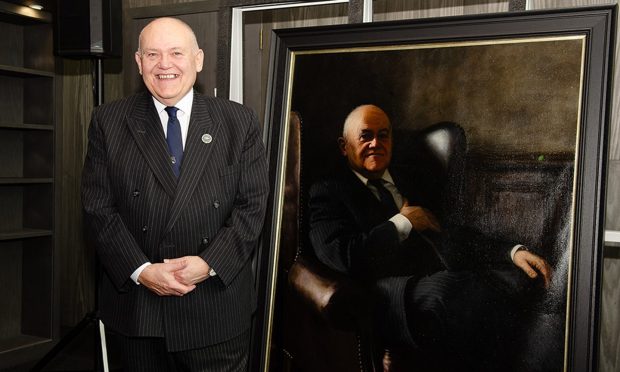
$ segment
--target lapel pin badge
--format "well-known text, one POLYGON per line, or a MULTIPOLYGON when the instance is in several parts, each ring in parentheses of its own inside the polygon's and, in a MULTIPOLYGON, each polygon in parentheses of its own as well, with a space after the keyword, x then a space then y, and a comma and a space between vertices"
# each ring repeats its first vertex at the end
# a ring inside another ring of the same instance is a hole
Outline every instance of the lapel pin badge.
POLYGON ((203 143, 207 144, 211 143, 213 139, 211 135, 207 133, 202 135, 201 139, 203 143))

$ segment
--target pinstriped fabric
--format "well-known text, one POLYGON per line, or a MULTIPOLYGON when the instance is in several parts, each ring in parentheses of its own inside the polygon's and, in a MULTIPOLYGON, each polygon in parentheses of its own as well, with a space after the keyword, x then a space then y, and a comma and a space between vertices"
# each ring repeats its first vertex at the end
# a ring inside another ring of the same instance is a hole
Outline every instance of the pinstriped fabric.
POLYGON ((94 109, 89 132, 89 146, 83 173, 82 198, 87 222, 105 272, 100 287, 100 310, 105 323, 122 334, 134 336, 165 336, 168 349, 172 351, 186 350, 218 343, 238 335, 250 326, 250 317, 255 305, 252 274, 249 260, 262 227, 268 189, 266 159, 255 116, 249 109, 229 101, 208 98, 195 93, 181 174, 177 182, 170 166, 165 138, 150 95, 142 93, 94 109), (180 298, 158 297, 142 286, 137 286, 128 278, 136 268, 146 261, 156 262, 185 255, 200 255, 219 275, 199 284, 194 291, 180 298), (213 141, 203 141, 203 135, 209 135, 213 141))
POLYGON ((121 351, 124 370, 134 372, 241 372, 247 370, 249 339, 249 331, 224 342, 202 348, 171 353, 167 353, 165 342, 160 338, 121 338, 121 351))
POLYGON ((177 366, 180 371, 195 372, 242 372, 247 370, 249 341, 249 331, 244 333, 228 341, 199 349, 179 352, 173 354, 173 358, 177 366))
POLYGON ((160 338, 132 338, 119 336, 120 346, 120 354, 122 358, 123 368, 124 371, 140 372, 169 372, 176 371, 172 354, 167 353, 165 342, 160 338))

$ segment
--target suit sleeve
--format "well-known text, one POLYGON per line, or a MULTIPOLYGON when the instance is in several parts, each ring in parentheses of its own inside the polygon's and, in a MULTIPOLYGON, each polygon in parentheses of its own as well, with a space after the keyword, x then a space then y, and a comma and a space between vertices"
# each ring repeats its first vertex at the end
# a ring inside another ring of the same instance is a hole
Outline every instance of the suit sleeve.
POLYGON ((397 230, 392 222, 386 221, 366 231, 355 222, 355 216, 336 190, 337 186, 329 182, 321 182, 314 185, 310 190, 309 211, 310 216, 309 227, 309 237, 318 259, 328 266, 335 270, 355 276, 366 277, 373 275, 389 257, 395 256, 401 247, 397 230))
POLYGON ((233 208, 230 216, 215 236, 213 241, 200 255, 216 272, 218 276, 227 287, 247 263, 255 247, 258 237, 262 230, 269 188, 266 157, 264 147, 260 138, 256 116, 248 110, 240 108, 235 114, 237 122, 246 123, 246 130, 239 162, 240 170, 240 176, 233 208))
POLYGON ((461 269, 472 270, 482 270, 495 268, 499 265, 508 265, 512 266, 512 261, 510 255, 510 251, 517 244, 505 240, 484 234, 470 227, 458 225, 444 227, 442 235, 442 255, 447 263, 449 268, 457 270, 461 269))
POLYGON ((108 172, 108 166, 106 138, 95 109, 92 116, 88 134, 88 148, 82 175, 82 188, 81 192, 86 224, 96 245, 99 259, 101 263, 117 288, 122 291, 128 289, 128 284, 135 285, 129 277, 137 268, 148 260, 125 225, 118 212, 117 206, 108 172))

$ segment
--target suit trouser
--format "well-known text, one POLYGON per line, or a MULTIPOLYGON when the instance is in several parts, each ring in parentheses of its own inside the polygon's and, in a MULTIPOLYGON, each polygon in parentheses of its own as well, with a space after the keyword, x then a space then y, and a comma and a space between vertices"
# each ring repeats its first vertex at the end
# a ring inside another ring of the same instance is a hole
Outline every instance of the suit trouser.
POLYGON ((434 368, 434 370, 444 370, 477 371, 502 370, 496 363, 501 362, 506 351, 503 348, 505 343, 500 340, 507 330, 511 320, 512 312, 505 296, 490 285, 487 279, 480 275, 467 271, 454 272, 442 271, 408 284, 405 294, 405 301, 408 327, 414 339, 433 361, 442 360, 445 368, 434 368))
POLYGON ((133 337, 119 336, 123 363, 123 371, 129 372, 245 372, 247 368, 249 348, 249 330, 229 340, 202 348, 176 352, 167 352, 164 338, 148 337, 133 337))
POLYGON ((377 287, 378 303, 376 324, 380 325, 376 331, 380 335, 385 348, 398 350, 403 347, 407 350, 415 350, 420 353, 418 366, 420 371, 472 371, 493 370, 492 366, 486 369, 485 363, 493 365, 495 357, 500 358, 504 351, 497 337, 506 331, 506 322, 510 323, 511 312, 506 301, 505 296, 490 286, 485 278, 470 271, 442 271, 422 278, 412 278, 406 282, 392 280, 388 278, 379 281, 377 287), (390 323, 400 322, 400 328, 390 327, 392 332, 385 330, 386 321, 390 323), (402 290, 395 289, 396 284, 406 285, 402 290), (413 345, 408 343, 404 333, 408 334, 413 345), (429 362, 426 367, 425 360, 429 362))

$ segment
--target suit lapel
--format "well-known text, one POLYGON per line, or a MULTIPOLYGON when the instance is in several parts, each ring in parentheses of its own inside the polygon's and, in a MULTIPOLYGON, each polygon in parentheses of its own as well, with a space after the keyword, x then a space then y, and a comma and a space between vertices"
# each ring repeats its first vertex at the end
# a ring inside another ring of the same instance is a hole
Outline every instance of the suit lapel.
POLYGON ((133 110, 127 118, 127 125, 134 139, 148 164, 155 176, 161 184, 168 195, 172 198, 176 195, 176 181, 170 165, 170 160, 164 135, 160 120, 153 103, 150 95, 145 93, 137 99, 133 110))
POLYGON ((171 210, 170 216, 165 233, 170 231, 193 193, 200 179, 205 167, 209 163, 214 146, 212 142, 203 141, 203 135, 210 135, 211 141, 218 141, 218 136, 219 124, 213 121, 208 108, 207 101, 197 93, 194 93, 194 97, 183 161, 176 194, 171 210))

